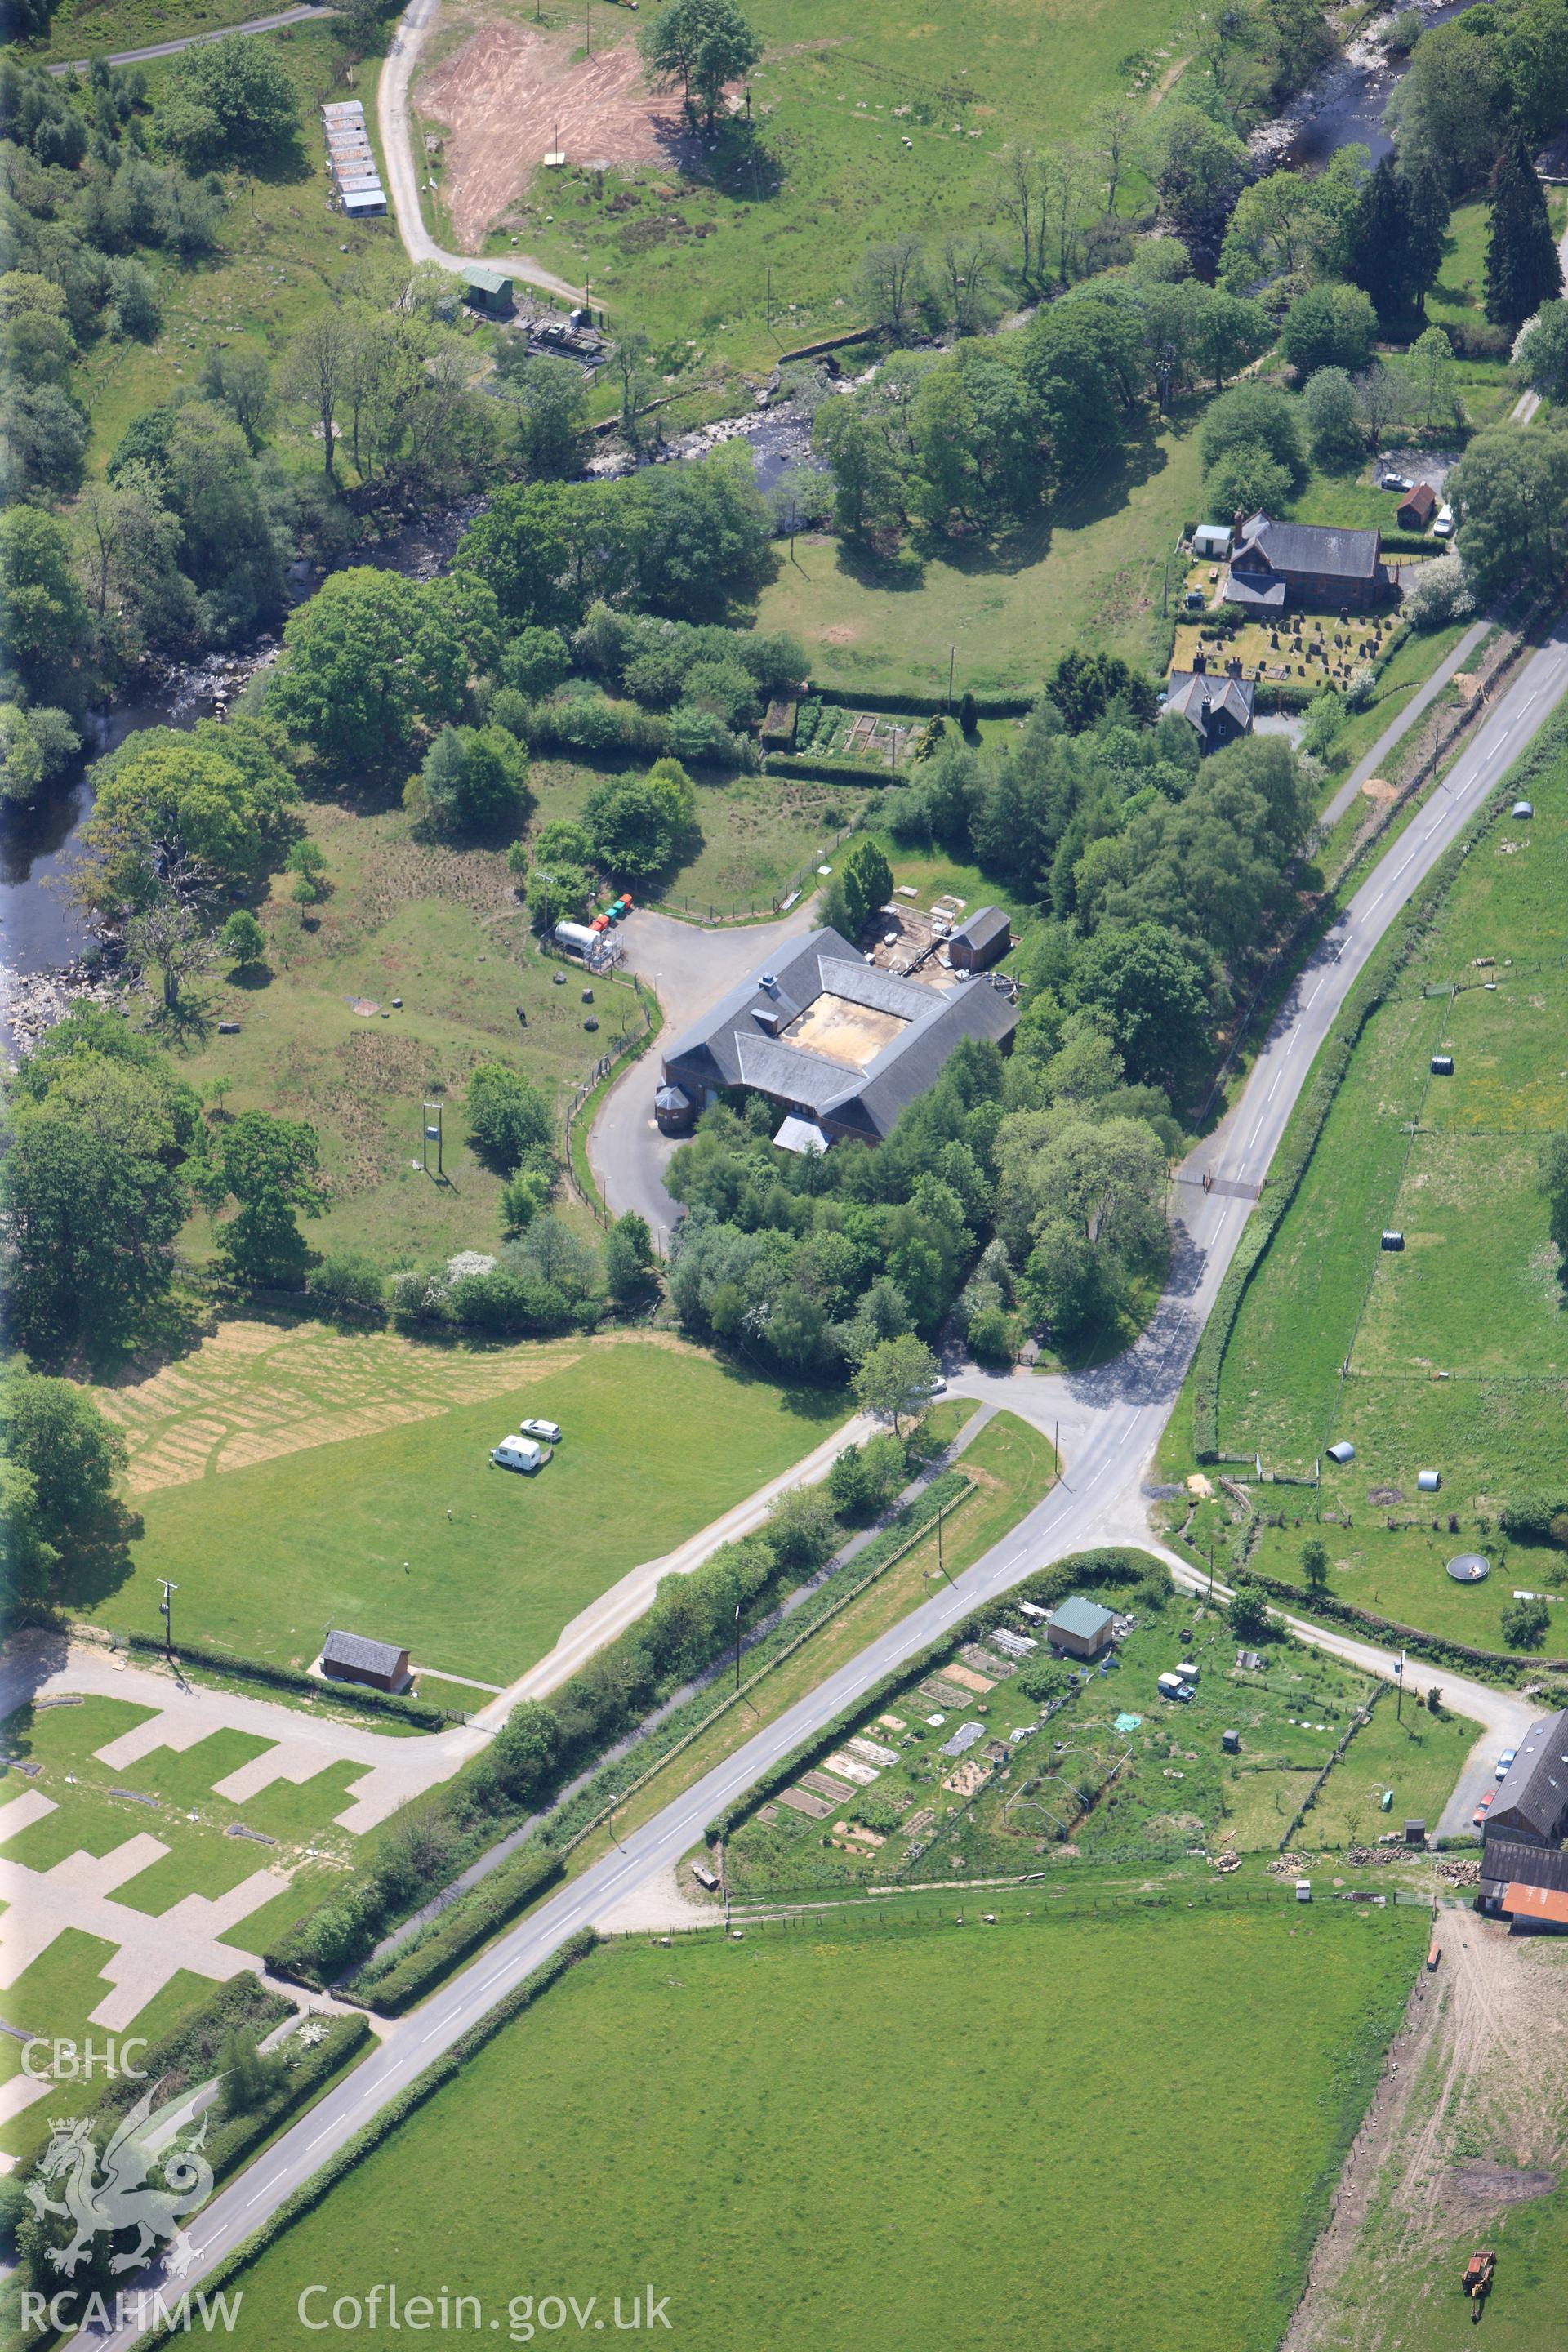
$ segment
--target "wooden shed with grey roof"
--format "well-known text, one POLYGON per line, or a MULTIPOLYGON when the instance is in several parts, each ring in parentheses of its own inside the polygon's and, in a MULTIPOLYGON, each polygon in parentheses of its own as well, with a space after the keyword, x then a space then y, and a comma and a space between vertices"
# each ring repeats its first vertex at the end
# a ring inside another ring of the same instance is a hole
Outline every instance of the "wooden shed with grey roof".
POLYGON ((995 905, 982 906, 952 932, 948 941, 948 960, 954 970, 982 971, 996 963, 1007 951, 1011 944, 1010 920, 1005 912, 995 905))
POLYGON ((320 1662, 322 1674, 326 1678, 354 1683, 395 1694, 406 1689, 412 1679, 407 1649, 340 1630, 329 1630, 324 1639, 320 1662))

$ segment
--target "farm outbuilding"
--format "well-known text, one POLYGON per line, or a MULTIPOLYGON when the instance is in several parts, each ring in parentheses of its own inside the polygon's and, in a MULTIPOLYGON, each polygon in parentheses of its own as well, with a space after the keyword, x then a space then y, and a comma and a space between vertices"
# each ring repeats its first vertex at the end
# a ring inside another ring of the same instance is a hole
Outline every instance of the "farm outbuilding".
POLYGON ((509 316, 516 306, 511 278, 504 272, 486 267, 472 267, 464 270, 465 299, 468 305, 491 316, 509 316))
POLYGON ((339 1630, 330 1630, 325 1636, 320 1660, 321 1671, 326 1678, 359 1684, 394 1694, 405 1690, 411 1680, 408 1649, 339 1630))
POLYGON ((1492 1916, 1503 1916, 1511 1906, 1510 1899, 1524 1894, 1549 1894, 1568 1906, 1568 1853, 1496 1837, 1488 1838, 1484 1850, 1477 1901, 1478 1908, 1492 1916))
POLYGON ((1396 509, 1396 519, 1401 529, 1408 531, 1425 532, 1432 522, 1439 504, 1436 492, 1428 483, 1419 482, 1406 494, 1396 509))
POLYGON ((1380 1246, 1383 1251, 1392 1253, 1403 1252, 1405 1245, 1405 1236, 1403 1231, 1395 1229, 1384 1229, 1382 1234, 1380 1246))
POLYGON ((1441 1473, 1435 1469, 1423 1469, 1418 1472, 1416 1482, 1418 1491, 1425 1493, 1436 1493, 1441 1487, 1441 1473))
POLYGON ((1455 1065, 1453 1055, 1445 1053, 1433 1054, 1430 1064, 1430 1073, 1435 1076, 1451 1076, 1454 1073, 1455 1065))
POLYGON ((1228 560, 1232 551, 1233 536, 1230 527, 1218 523, 1205 523, 1198 526, 1193 533, 1192 547, 1194 555, 1202 561, 1221 562, 1228 560))
POLYGON ((987 969, 1006 953, 1011 940, 1009 919, 1004 910, 993 905, 980 908, 952 933, 948 945, 948 960, 955 970, 975 971, 987 969))
POLYGON ((1526 1844, 1556 1845, 1568 1827, 1568 1710, 1532 1723, 1498 1790, 1485 1824, 1485 1837, 1503 1836, 1526 1844))
POLYGON ((1327 1448, 1328 1458, 1342 1466, 1346 1465, 1355 1458, 1355 1446, 1348 1441, 1340 1441, 1327 1448))
POLYGON ((1053 1645, 1084 1660, 1095 1658, 1111 1646, 1115 1618, 1112 1611, 1077 1594, 1066 1600, 1053 1611, 1047 1623, 1047 1636, 1053 1645))

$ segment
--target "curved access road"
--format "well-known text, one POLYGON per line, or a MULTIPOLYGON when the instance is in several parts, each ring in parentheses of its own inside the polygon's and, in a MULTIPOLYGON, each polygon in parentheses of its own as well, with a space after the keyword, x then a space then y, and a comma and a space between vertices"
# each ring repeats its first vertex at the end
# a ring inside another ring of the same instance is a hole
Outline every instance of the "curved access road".
MULTIPOLYGON (((477 257, 458 255, 440 247, 426 228, 420 200, 420 162, 415 152, 409 90, 425 41, 438 16, 439 0, 413 0, 401 17, 380 72, 376 100, 389 192, 402 243, 412 262, 432 261, 458 274, 472 265, 477 257)), ((574 305, 583 301, 584 292, 556 275, 531 256, 487 257, 486 266, 549 291, 574 305)))
MULTIPOLYGON (((217 2196, 191 2227, 196 2256, 179 2285, 194 2288, 322 2164, 574 1932, 677 1864, 718 1811, 740 1799, 763 1772, 826 1728, 871 1686, 982 1603, 1053 1559, 1108 1541, 1149 1543, 1142 1479, 1262 1177, 1320 1046, 1373 949, 1420 881, 1482 806, 1568 688, 1568 625, 1562 623, 1521 667, 1466 751, 1368 877, 1289 994, 1236 1106, 1179 1171, 1173 1279, 1147 1333, 1113 1365, 1060 1379, 961 1377, 954 1388, 1005 1399, 1042 1424, 1059 1423, 1067 1475, 992 1549, 567 1885, 453 1979, 217 2196)), ((1393 1662, 1376 1647, 1301 1626, 1305 1635, 1380 1674, 1393 1662)), ((79 2335, 78 2345, 130 2348, 137 2331, 132 2327, 79 2335)), ((1476 1692, 1475 1705, 1494 1714, 1497 1695, 1476 1692)), ((1456 1707, 1465 1703, 1452 1676, 1443 1685, 1456 1707)))

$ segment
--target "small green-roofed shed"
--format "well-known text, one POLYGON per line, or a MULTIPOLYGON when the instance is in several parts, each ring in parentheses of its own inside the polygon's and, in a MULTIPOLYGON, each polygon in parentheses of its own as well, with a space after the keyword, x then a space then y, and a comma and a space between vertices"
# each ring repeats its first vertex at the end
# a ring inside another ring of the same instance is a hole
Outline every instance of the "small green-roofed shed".
POLYGON ((473 267, 464 270, 463 276, 468 301, 474 306, 493 313, 509 313, 513 306, 513 291, 510 278, 506 273, 486 267, 473 267))
POLYGON ((1067 1599, 1051 1613, 1047 1625, 1047 1637, 1054 1645, 1082 1658, 1094 1658, 1111 1644, 1115 1616, 1110 1610, 1077 1594, 1067 1599))

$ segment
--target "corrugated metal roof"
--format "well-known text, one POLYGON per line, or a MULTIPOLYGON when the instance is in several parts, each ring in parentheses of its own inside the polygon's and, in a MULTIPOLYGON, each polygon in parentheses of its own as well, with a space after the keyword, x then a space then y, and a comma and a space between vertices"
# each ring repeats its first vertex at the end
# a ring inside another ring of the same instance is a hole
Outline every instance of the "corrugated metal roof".
POLYGON ((1568 1926, 1568 1892, 1513 1882, 1509 1884, 1504 1892, 1501 1907, 1504 1912, 1515 1917, 1535 1918, 1568 1926))
POLYGON ((1079 1639, 1092 1639, 1114 1622, 1113 1612, 1080 1595, 1074 1595, 1068 1598, 1053 1611, 1047 1622, 1048 1631, 1064 1630, 1079 1639))
POLYGON ((1494 1895, 1509 1883, 1545 1886, 1568 1894, 1568 1853, 1553 1848, 1534 1846, 1504 1838, 1488 1837, 1481 1862, 1481 1883, 1483 1895, 1494 1895))

